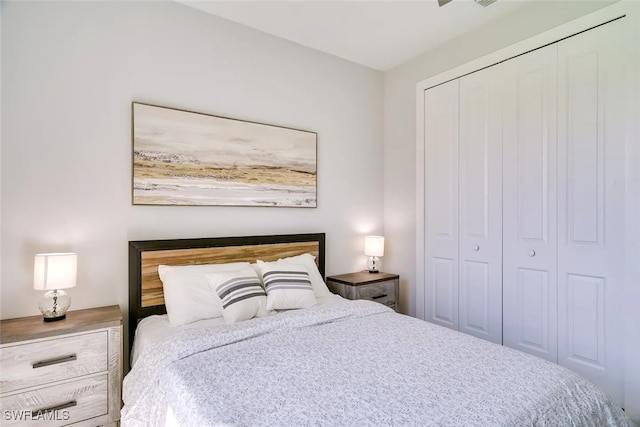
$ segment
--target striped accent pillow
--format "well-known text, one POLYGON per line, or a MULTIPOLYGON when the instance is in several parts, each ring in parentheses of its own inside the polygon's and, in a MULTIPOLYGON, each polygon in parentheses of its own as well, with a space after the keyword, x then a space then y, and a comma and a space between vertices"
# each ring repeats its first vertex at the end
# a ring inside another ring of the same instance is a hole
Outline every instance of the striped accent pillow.
POLYGON ((305 266, 292 264, 288 265, 284 265, 280 263, 271 263, 258 260, 257 263, 261 272, 267 296, 267 310, 278 310, 308 308, 317 304, 310 277, 305 266))
POLYGON ((228 324, 249 319, 253 317, 261 317, 267 315, 266 304, 266 294, 255 271, 251 266, 244 269, 214 274, 209 274, 205 276, 215 294, 221 301, 223 312, 223 316, 228 324))

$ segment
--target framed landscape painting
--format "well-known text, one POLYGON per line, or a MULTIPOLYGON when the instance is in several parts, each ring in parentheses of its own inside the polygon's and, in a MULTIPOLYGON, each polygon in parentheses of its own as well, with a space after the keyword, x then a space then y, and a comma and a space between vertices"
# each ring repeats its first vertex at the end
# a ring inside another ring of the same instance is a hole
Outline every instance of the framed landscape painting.
POLYGON ((132 106, 133 170, 133 205, 279 206, 284 207, 316 207, 316 179, 317 133, 227 118, 134 102, 132 106))

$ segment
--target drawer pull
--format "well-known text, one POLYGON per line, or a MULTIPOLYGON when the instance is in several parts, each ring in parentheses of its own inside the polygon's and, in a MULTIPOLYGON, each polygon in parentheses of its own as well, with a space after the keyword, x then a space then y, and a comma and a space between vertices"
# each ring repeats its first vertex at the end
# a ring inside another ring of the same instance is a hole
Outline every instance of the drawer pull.
POLYGON ((382 295, 373 296, 372 299, 374 300, 383 298, 389 296, 386 294, 380 294, 382 295))
POLYGON ((73 400, 68 402, 53 406, 32 411, 32 417, 37 417, 41 416, 46 413, 57 411, 77 406, 77 400, 73 400))
POLYGON ((32 366, 33 369, 39 368, 52 365, 63 363, 71 361, 77 360, 77 358, 76 354, 73 354, 69 355, 57 358, 45 360, 33 363, 32 366))

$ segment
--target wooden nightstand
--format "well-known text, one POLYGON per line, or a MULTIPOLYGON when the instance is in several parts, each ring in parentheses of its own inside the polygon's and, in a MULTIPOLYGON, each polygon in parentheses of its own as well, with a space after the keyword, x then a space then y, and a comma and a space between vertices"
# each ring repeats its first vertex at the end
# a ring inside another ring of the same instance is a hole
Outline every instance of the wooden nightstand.
POLYGON ((67 312, 66 320, 45 323, 41 315, 0 321, 0 415, 3 426, 15 425, 58 426, 70 424, 77 426, 116 425, 120 418, 122 370, 122 317, 118 305, 106 307, 67 312))
POLYGON ((399 275, 381 272, 373 274, 367 271, 359 272, 332 276, 328 276, 326 280, 328 288, 333 292, 338 294, 347 299, 366 299, 378 302, 386 305, 392 308, 397 312, 399 309, 398 305, 399 293, 399 275))

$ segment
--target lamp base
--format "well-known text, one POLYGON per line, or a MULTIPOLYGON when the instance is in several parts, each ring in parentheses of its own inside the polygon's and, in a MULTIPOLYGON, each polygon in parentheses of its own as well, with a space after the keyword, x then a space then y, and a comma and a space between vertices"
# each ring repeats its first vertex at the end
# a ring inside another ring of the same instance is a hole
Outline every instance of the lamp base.
POLYGON ((63 315, 55 317, 43 317, 45 323, 46 322, 52 322, 56 321, 63 320, 66 318, 66 314, 63 314, 63 315))
POLYGON ((370 256, 367 262, 367 266, 368 272, 374 274, 379 272, 380 262, 379 258, 376 256, 370 256))
POLYGON ((39 301, 39 308, 44 317, 44 322, 50 322, 62 320, 66 317, 66 313, 70 305, 70 298, 67 292, 63 290, 52 290, 45 293, 39 301))

